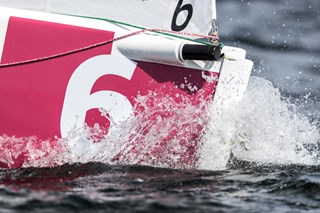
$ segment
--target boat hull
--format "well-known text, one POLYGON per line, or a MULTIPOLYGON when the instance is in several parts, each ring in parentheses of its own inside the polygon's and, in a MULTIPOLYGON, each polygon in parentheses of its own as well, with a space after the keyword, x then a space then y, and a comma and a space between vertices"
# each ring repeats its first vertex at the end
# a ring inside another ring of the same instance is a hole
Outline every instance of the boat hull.
MULTIPOLYGON (((124 57, 111 54, 113 42, 109 44, 77 53, 42 61, 2 68, 0 74, 0 84, 1 98, 0 115, 1 119, 0 128, 0 134, 19 137, 36 136, 41 139, 47 139, 66 136, 67 132, 78 123, 86 123, 92 125, 99 122, 102 126, 110 126, 109 121, 101 115, 100 108, 106 108, 113 116, 113 120, 121 121, 129 117, 132 113, 137 95, 146 95, 151 91, 160 91, 173 97, 180 95, 195 99, 199 90, 206 89, 206 94, 201 94, 205 97, 212 96, 216 82, 207 82, 202 76, 202 71, 187 68, 144 62, 132 61, 124 57), (197 91, 190 91, 192 87, 197 87, 197 91), (189 84, 182 88, 182 84, 189 84)), ((3 50, 1 62, 3 64, 41 58, 69 51, 114 38, 115 32, 86 28, 10 16, 3 50)))
MULTIPOLYGON (((16 146, 15 139, 20 138, 32 138, 33 143, 39 143, 35 149, 45 149, 40 145, 41 141, 49 141, 50 150, 60 149, 56 142, 60 138, 67 138, 75 130, 99 127, 99 134, 93 133, 93 141, 96 142, 117 129, 117 126, 138 115, 145 113, 145 106, 140 106, 139 97, 150 97, 149 106, 159 105, 159 110, 155 109, 155 116, 149 116, 150 122, 160 118, 167 119, 169 113, 161 111, 161 100, 165 97, 176 104, 176 111, 185 107, 185 103, 199 108, 200 114, 204 102, 215 100, 220 106, 224 105, 223 94, 229 94, 229 102, 242 98, 251 70, 252 62, 240 58, 237 63, 233 61, 218 62, 184 61, 179 56, 179 47, 187 41, 155 33, 141 33, 136 29, 120 26, 99 20, 26 11, 4 9, 0 9, 0 54, 1 58, 0 73, 0 142, 2 146, 0 153, 0 167, 20 167, 30 160, 30 153, 18 150, 26 146, 16 146), (122 51, 125 44, 124 39, 129 39, 133 42, 138 41, 136 49, 132 49, 128 55, 122 51), (141 51, 141 41, 155 43, 155 47, 160 44, 158 49, 141 51), (214 97, 218 82, 222 75, 224 80, 218 86, 219 93, 214 97), (222 74, 223 66, 229 68, 222 74), (233 85, 227 89, 226 84, 233 85), (159 59, 158 63, 153 59, 159 59)), ((192 156, 188 159, 183 157, 185 165, 193 161, 198 144, 197 142, 188 147, 187 156, 192 156)), ((199 135, 187 133, 184 141, 199 140, 199 135)), ((119 159, 124 156, 121 152, 114 159, 119 159)), ((159 143, 164 144, 171 139, 167 138, 159 143)), ((202 132, 200 125, 198 134, 202 132)), ((159 152, 159 148, 152 151, 159 152)))

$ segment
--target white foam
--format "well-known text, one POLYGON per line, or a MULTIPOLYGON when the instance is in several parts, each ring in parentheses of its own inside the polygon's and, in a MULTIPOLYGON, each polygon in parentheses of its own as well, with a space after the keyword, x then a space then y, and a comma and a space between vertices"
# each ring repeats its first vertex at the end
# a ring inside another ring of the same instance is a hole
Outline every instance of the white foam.
POLYGON ((208 131, 204 138, 204 144, 200 167, 204 169, 224 169, 231 152, 237 159, 266 164, 297 164, 316 165, 320 163, 317 157, 317 153, 304 147, 312 145, 317 146, 320 139, 319 129, 309 121, 307 117, 298 112, 297 107, 281 96, 280 92, 269 81, 256 77, 251 77, 249 86, 244 98, 240 102, 235 104, 230 107, 221 115, 215 115, 213 111, 211 117, 212 120, 208 128, 208 131))
MULTIPOLYGON (((36 138, 29 138, 20 139, 4 136, 0 137, 0 144, 3 149, 14 142, 16 149, 21 150, 18 146, 24 146, 23 150, 28 151, 28 161, 24 163, 22 167, 39 166, 49 166, 80 162, 84 163, 93 161, 114 164, 135 164, 175 168, 189 168, 215 170, 225 169, 232 153, 236 158, 258 163, 319 165, 318 154, 317 150, 309 150, 306 146, 316 146, 320 138, 320 133, 316 125, 310 123, 307 117, 297 112, 297 107, 281 96, 279 91, 268 81, 261 78, 251 77, 248 89, 243 99, 239 102, 232 105, 221 114, 217 114, 209 109, 208 114, 199 113, 199 109, 187 102, 183 102, 183 107, 174 103, 170 97, 162 94, 152 94, 138 97, 137 101, 144 112, 118 125, 115 131, 103 137, 100 142, 96 142, 92 129, 81 129, 75 130, 66 137, 55 142, 45 141, 39 143, 36 138), (189 140, 198 130, 202 134, 201 141, 202 147, 195 152, 193 158, 187 148, 195 146, 194 142, 200 139, 189 140), (156 104, 149 106, 148 101, 156 104), (201 129, 206 124, 205 132, 201 129), (165 145, 160 143, 166 141, 165 145)), ((10 163, 14 157, 11 152, 3 152, 0 156, 0 161, 10 163)), ((203 101, 201 108, 207 103, 203 101)))

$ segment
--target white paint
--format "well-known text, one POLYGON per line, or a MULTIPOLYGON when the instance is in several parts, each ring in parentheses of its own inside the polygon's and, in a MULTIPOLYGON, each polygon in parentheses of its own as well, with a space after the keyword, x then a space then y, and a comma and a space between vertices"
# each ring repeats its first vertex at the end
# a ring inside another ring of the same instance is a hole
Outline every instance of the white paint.
POLYGON ((228 107, 232 103, 239 101, 242 99, 247 87, 253 66, 253 62, 249 60, 245 59, 241 59, 237 58, 237 59, 228 60, 224 59, 220 73, 219 79, 214 97, 214 105, 217 109, 217 113, 218 112, 228 107))
POLYGON ((232 58, 241 59, 245 59, 246 55, 246 51, 243 49, 235 47, 228 46, 224 46, 222 50, 222 54, 223 53, 225 54, 227 58, 234 59, 232 58))
POLYGON ((111 125, 109 132, 111 131, 114 125, 112 124, 120 123, 133 115, 133 107, 127 98, 123 95, 117 92, 111 91, 101 91, 90 94, 94 83, 101 77, 107 75, 114 75, 122 77, 129 80, 131 79, 137 65, 125 57, 117 57, 110 55, 99 55, 101 56, 96 56, 82 63, 74 72, 69 81, 67 88, 60 123, 61 133, 62 137, 66 137, 69 131, 75 128, 81 128, 84 124, 87 111, 96 108, 102 108, 110 115, 111 125))
MULTIPOLYGON (((171 29, 172 18, 179 1, 175 0, 164 0, 150 1, 134 0, 130 1, 126 0, 94 0, 96 1, 81 0, 71 1, 61 0, 0 0, 0 7, 9 7, 32 10, 55 13, 78 15, 112 19, 137 25, 153 28, 171 29)), ((183 5, 191 4, 193 8, 193 15, 189 24, 183 31, 188 32, 207 34, 211 29, 211 23, 213 19, 216 19, 216 7, 215 0, 183 0, 183 5)), ((181 20, 185 20, 187 13, 180 12, 179 17, 181 20)))
POLYGON ((105 21, 96 20, 92 19, 81 18, 72 16, 61 15, 43 12, 40 12, 28 10, 24 10, 5 7, 0 7, 0 17, 7 17, 12 16, 30 19, 50 22, 70 25, 89 28, 101 30, 114 31, 119 31, 124 33, 127 32, 123 29, 115 25, 105 21))
MULTIPOLYGON (((190 68, 195 69, 211 71, 213 67, 211 66, 217 63, 202 63, 198 61, 193 61, 189 60, 183 61, 181 58, 181 48, 185 43, 196 44, 197 43, 180 39, 158 34, 150 32, 136 35, 114 42, 111 54, 120 56, 124 55, 126 57, 135 60, 157 63, 190 68)), ((95 29, 110 31, 115 33, 115 37, 126 35, 139 30, 135 28, 125 27, 117 25, 104 21, 99 20, 82 18, 71 16, 60 15, 41 12, 8 8, 0 8, 1 17, 17 16, 18 17, 64 24, 95 29)), ((217 72, 217 68, 212 71, 217 72)))
POLYGON ((182 60, 181 51, 183 44, 181 41, 166 39, 162 38, 164 37, 146 35, 140 34, 117 41, 115 45, 120 52, 127 57, 131 59, 136 60, 156 63, 172 65, 179 66, 183 66, 184 64, 182 60))
POLYGON ((9 19, 9 15, 5 14, 1 14, 0 12, 0 62, 1 62, 3 50, 6 36, 7 30, 9 19))

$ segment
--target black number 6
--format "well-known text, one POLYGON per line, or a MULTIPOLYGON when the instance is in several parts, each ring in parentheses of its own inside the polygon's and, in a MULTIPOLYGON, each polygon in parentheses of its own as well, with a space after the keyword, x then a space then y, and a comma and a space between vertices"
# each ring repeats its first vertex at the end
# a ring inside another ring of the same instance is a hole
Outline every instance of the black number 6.
POLYGON ((171 29, 174 31, 181 31, 186 28, 190 21, 193 14, 193 8, 191 4, 187 4, 183 6, 182 7, 183 1, 184 0, 179 0, 179 2, 175 10, 171 26, 171 29), (177 25, 177 18, 180 12, 185 11, 185 9, 188 13, 187 17, 185 21, 182 25, 177 25))

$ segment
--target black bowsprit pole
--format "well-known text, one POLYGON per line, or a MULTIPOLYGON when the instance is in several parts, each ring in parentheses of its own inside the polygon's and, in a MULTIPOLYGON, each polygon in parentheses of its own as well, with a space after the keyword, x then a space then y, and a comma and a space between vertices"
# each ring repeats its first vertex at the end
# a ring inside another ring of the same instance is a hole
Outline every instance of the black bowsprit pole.
POLYGON ((201 60, 218 61, 223 56, 221 53, 222 45, 207 45, 189 44, 185 44, 182 48, 182 59, 185 60, 201 60))

